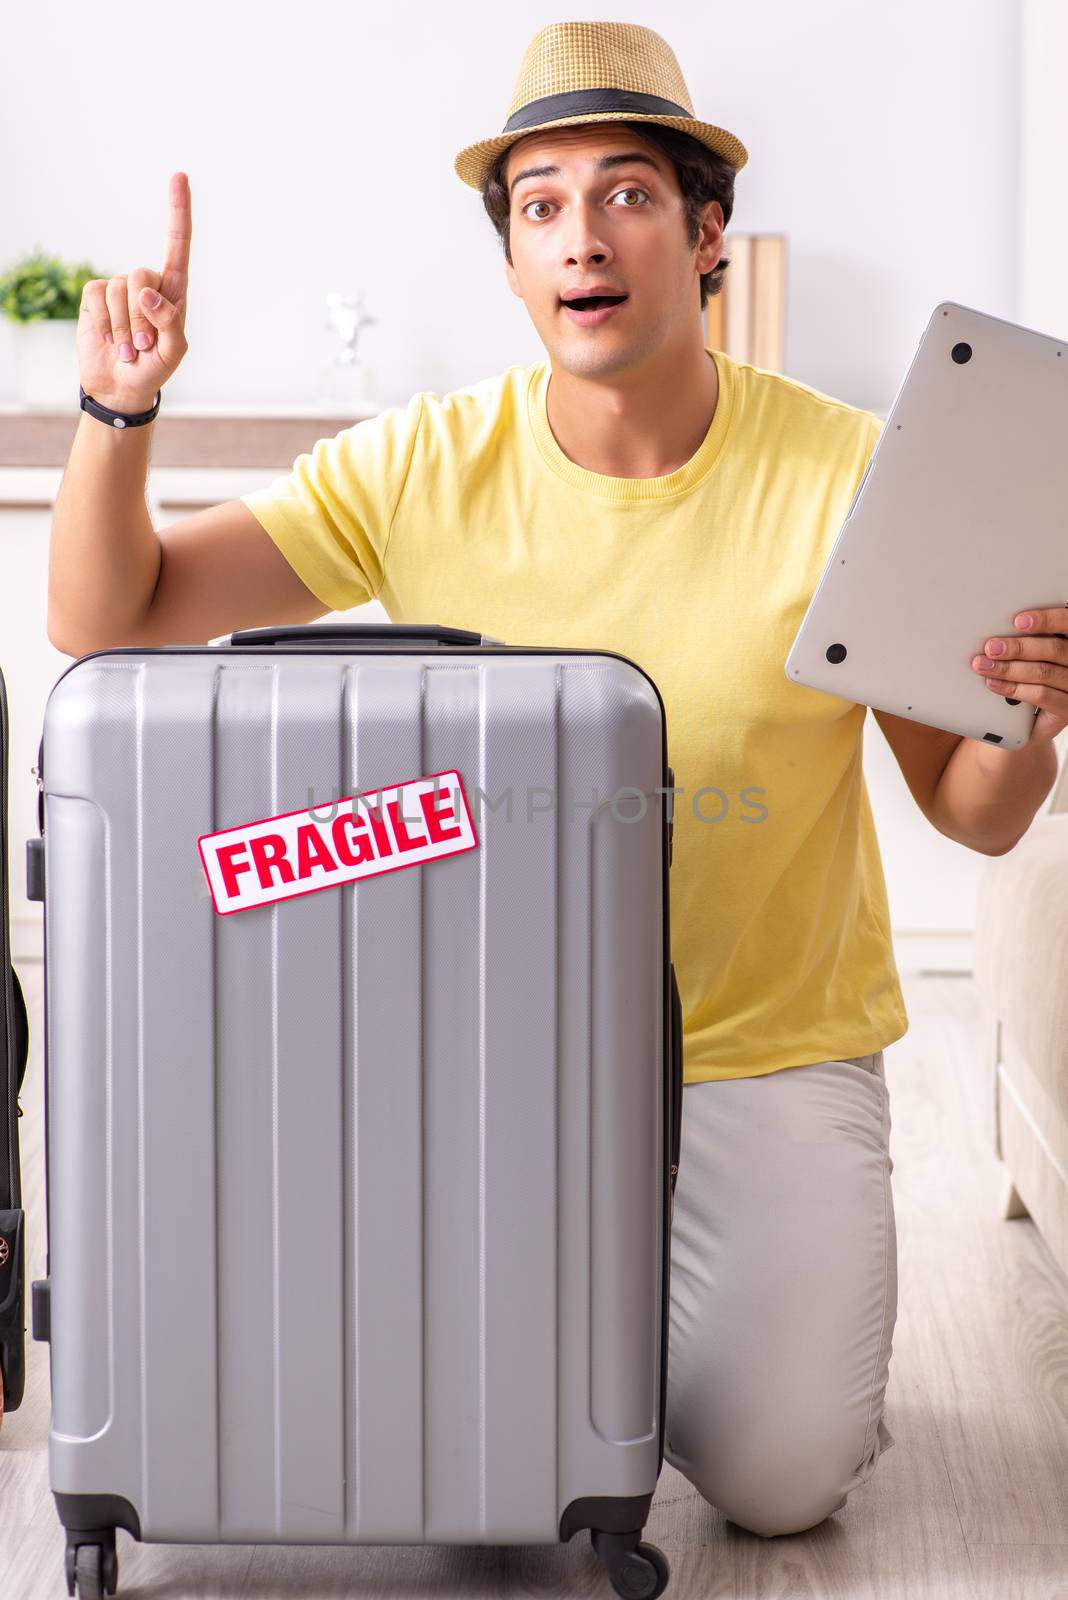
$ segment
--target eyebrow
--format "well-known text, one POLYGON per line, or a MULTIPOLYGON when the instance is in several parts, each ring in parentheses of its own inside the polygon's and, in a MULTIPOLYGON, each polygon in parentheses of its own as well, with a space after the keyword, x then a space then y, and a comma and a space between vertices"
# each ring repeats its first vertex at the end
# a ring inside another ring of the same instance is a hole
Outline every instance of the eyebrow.
MULTIPOLYGON (((662 168, 651 157, 636 151, 603 156, 599 159, 595 167, 598 172, 609 170, 620 166, 640 163, 651 167, 662 177, 662 168)), ((510 196, 519 182, 527 178, 555 176, 559 175, 561 169, 554 165, 525 168, 514 176, 508 189, 510 196)))

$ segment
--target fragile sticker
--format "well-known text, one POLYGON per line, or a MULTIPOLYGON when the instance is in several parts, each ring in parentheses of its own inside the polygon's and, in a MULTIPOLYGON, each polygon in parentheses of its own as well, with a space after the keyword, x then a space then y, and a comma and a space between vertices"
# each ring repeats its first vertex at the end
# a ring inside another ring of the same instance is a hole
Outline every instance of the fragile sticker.
POLYGON ((334 814, 330 821, 319 821, 307 807, 200 836, 197 843, 216 912, 223 915, 431 861, 474 848, 479 844, 459 771, 451 770, 346 797, 330 803, 334 814))

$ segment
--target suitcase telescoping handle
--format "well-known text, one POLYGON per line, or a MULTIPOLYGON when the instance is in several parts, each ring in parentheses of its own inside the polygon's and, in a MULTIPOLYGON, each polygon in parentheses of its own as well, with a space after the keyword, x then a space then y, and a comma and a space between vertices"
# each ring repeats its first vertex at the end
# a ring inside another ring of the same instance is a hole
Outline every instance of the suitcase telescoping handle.
POLYGON ((681 1001, 673 962, 670 967, 671 999, 671 1055, 672 1101, 671 1158, 670 1183, 673 1200, 680 1158, 683 1091, 683 1034, 681 1001))
POLYGON ((270 645, 283 643, 314 644, 321 642, 347 643, 357 647, 364 642, 393 644, 406 647, 412 644, 474 646, 504 642, 469 630, 434 624, 362 624, 340 623, 319 624, 315 623, 239 630, 231 633, 228 640, 230 645, 270 645))

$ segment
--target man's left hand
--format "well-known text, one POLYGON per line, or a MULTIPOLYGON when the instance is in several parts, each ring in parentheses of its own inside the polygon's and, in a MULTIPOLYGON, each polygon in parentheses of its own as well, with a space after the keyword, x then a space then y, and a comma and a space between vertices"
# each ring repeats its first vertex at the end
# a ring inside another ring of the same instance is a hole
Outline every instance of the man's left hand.
POLYGON ((1068 605, 1022 610, 1014 619, 1014 626, 1021 632, 1016 636, 990 637, 984 644, 985 654, 972 657, 972 669, 984 677, 991 692, 1027 702, 1039 708, 1028 743, 1050 741, 1068 725, 1068 605))

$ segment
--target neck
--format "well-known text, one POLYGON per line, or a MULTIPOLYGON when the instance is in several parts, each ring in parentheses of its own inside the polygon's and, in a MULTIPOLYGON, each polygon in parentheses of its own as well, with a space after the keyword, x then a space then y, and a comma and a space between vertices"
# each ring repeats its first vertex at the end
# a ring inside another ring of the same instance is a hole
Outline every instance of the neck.
POLYGON ((579 376, 554 366, 551 371, 546 397, 547 418, 553 434, 565 456, 583 469, 606 476, 637 478, 665 476, 684 466, 699 449, 712 423, 718 399, 718 376, 715 363, 702 344, 692 343, 683 353, 667 352, 654 369, 638 373, 614 374, 602 379, 579 376))

